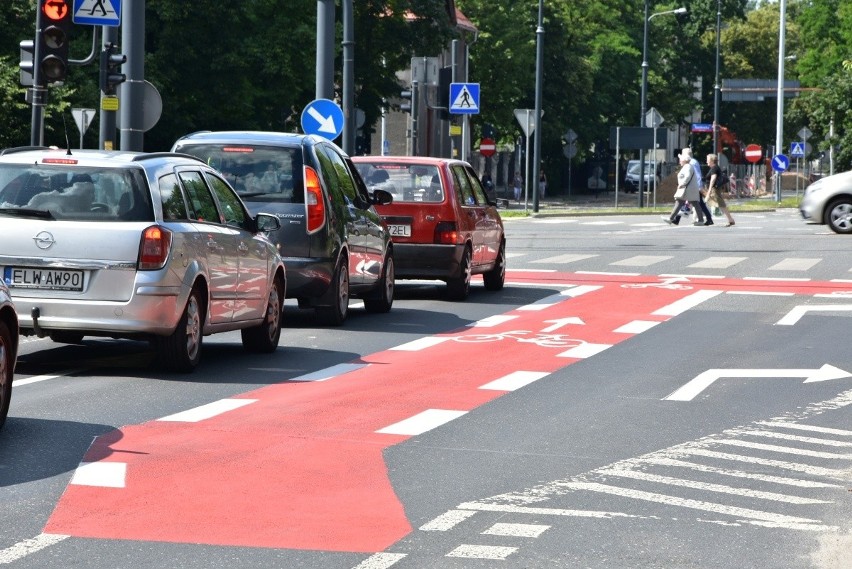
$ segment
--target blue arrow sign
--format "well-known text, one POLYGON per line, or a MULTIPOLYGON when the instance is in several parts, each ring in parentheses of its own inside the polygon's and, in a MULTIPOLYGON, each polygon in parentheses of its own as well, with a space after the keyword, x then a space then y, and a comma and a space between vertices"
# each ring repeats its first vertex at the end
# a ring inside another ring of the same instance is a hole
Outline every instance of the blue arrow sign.
POLYGON ((805 146, 803 142, 792 142, 791 145, 791 149, 790 153, 792 157, 804 157, 805 153, 805 146))
POLYGON ((782 172, 786 171, 789 167, 789 159, 786 155, 778 154, 772 158, 771 164, 774 170, 778 172, 782 172))
POLYGON ((115 27, 120 26, 121 6, 121 0, 74 0, 73 7, 72 21, 76 24, 108 26, 115 27))
POLYGON ((450 83, 450 103, 449 112, 453 114, 479 114, 480 92, 480 85, 477 83, 450 83))
POLYGON ((307 105, 303 111, 301 117, 301 123, 303 131, 307 134, 315 134, 331 140, 336 139, 342 131, 343 127, 344 117, 342 109, 333 101, 326 99, 316 99, 307 105))

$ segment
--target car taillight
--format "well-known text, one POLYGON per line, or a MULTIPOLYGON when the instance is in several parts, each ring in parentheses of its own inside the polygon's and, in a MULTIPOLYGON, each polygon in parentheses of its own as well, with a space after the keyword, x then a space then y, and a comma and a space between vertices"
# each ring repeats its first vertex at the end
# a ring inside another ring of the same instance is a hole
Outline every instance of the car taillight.
POLYGON ((455 222, 443 221, 436 224, 434 235, 434 242, 438 244, 457 244, 458 240, 458 231, 455 222))
POLYGON ((146 228, 143 232, 140 245, 140 249, 138 265, 138 270, 157 270, 162 268, 165 264, 169 256, 172 239, 172 235, 171 231, 163 227, 157 225, 146 228))
POLYGON ((319 176, 313 168, 306 166, 304 168, 305 198, 307 222, 307 233, 313 233, 322 228, 325 222, 325 206, 319 176))

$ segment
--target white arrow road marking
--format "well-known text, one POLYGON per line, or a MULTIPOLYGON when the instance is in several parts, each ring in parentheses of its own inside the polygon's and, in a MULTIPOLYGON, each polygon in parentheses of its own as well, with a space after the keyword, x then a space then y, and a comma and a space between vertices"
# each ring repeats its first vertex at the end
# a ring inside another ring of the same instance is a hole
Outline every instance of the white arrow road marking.
POLYGON ((808 312, 837 312, 852 311, 852 305, 845 304, 843 305, 811 305, 813 306, 802 305, 794 307, 790 312, 777 322, 776 325, 794 325, 808 312))
POLYGON ((690 401, 717 380, 723 377, 740 378, 776 378, 805 377, 804 383, 808 383, 848 377, 852 376, 852 374, 825 363, 820 369, 710 369, 700 374, 683 386, 662 400, 681 401, 690 401))
POLYGON ((338 132, 334 123, 333 116, 325 117, 315 109, 317 108, 311 107, 307 109, 309 115, 320 123, 318 130, 321 132, 332 133, 338 132))
POLYGON ((577 317, 569 317, 561 319, 543 321, 546 323, 553 323, 553 325, 545 328, 540 331, 544 332, 552 332, 566 325, 571 324, 584 325, 585 323, 581 318, 577 317))

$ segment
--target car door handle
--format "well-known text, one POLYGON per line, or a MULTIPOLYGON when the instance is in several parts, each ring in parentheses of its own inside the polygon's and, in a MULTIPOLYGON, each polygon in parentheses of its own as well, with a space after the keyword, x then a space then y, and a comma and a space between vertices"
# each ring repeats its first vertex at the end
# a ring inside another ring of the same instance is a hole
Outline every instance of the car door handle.
POLYGON ((238 246, 238 250, 242 253, 244 253, 248 252, 248 247, 244 242, 240 242, 238 246))

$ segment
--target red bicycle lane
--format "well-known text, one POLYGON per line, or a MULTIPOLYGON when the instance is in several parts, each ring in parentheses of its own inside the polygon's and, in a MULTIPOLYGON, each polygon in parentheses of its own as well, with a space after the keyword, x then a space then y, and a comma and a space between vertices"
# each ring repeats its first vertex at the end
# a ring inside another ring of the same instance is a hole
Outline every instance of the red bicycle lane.
MULTIPOLYGON (((596 354, 722 292, 689 285, 678 287, 641 286, 648 279, 599 279, 572 275, 560 284, 578 284, 543 299, 454 332, 416 340, 353 362, 350 371, 319 381, 291 379, 225 400, 227 410, 192 421, 165 418, 117 430, 95 440, 44 528, 46 533, 83 537, 352 552, 380 552, 413 530, 388 478, 382 451, 491 401, 511 390, 487 386, 522 371, 541 378, 571 363, 596 354)), ((555 275, 544 279, 556 285, 555 275)))

